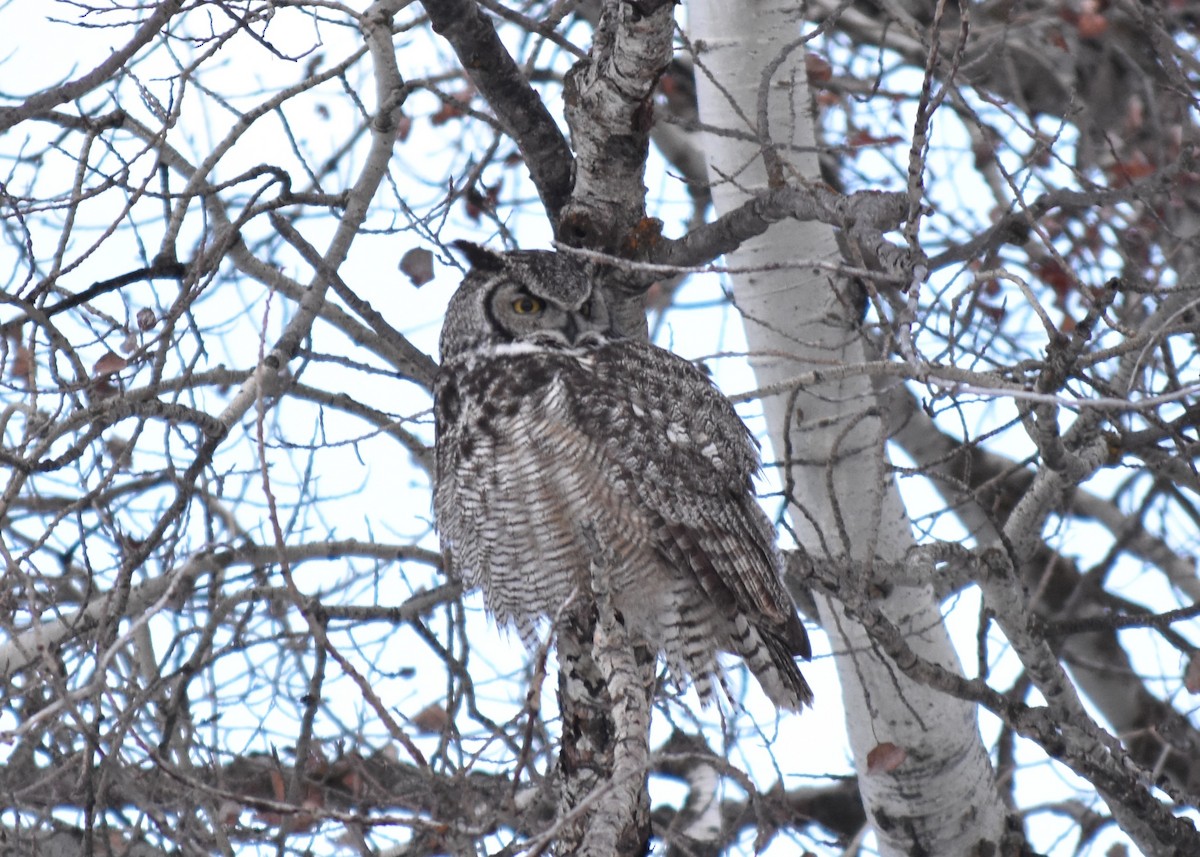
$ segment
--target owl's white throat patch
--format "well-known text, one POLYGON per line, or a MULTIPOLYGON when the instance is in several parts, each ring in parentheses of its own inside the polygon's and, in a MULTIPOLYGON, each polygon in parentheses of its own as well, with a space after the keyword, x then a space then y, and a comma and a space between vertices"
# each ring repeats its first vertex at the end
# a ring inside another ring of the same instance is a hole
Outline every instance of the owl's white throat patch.
POLYGON ((490 345, 474 350, 473 356, 492 358, 499 357, 544 354, 555 354, 575 357, 580 359, 585 357, 590 348, 578 346, 572 346, 560 341, 541 341, 520 340, 511 342, 490 345))

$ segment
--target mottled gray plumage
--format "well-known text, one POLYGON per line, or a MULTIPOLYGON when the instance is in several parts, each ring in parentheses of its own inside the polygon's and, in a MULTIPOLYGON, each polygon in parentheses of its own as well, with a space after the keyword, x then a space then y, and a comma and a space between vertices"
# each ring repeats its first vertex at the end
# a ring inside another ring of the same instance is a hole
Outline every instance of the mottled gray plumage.
POLYGON ((531 640, 538 620, 556 615, 570 596, 590 598, 595 543, 607 547, 608 590, 631 635, 663 654, 674 677, 690 676, 703 700, 711 699, 719 649, 740 655, 776 705, 797 710, 813 698, 793 659, 810 655, 806 633, 780 580, 780 561, 771 525, 755 501, 751 479, 759 464, 755 443, 729 402, 700 370, 682 358, 639 339, 638 320, 610 312, 587 267, 568 256, 538 251, 500 254, 465 246, 473 267, 450 302, 441 337, 442 365, 434 388, 437 441, 436 513, 442 546, 451 573, 483 589, 490 612, 531 640))

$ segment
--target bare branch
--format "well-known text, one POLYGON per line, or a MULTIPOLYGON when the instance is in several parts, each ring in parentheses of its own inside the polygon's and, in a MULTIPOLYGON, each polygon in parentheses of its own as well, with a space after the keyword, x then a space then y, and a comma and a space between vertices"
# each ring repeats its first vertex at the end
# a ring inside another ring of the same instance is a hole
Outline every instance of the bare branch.
POLYGON ((566 141, 544 105, 502 43, 493 26, 474 0, 429 0, 423 3, 435 31, 450 43, 472 83, 495 112, 501 127, 518 145, 551 222, 557 226, 560 213, 569 199, 574 159, 566 141))

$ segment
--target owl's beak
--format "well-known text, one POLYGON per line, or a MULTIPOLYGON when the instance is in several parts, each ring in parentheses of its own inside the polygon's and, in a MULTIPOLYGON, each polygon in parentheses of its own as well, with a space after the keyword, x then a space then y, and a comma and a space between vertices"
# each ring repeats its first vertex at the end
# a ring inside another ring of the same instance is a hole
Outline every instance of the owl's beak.
POLYGON ((570 312, 566 314, 566 318, 562 326, 562 330, 570 344, 574 345, 581 327, 580 323, 580 319, 577 313, 570 312))

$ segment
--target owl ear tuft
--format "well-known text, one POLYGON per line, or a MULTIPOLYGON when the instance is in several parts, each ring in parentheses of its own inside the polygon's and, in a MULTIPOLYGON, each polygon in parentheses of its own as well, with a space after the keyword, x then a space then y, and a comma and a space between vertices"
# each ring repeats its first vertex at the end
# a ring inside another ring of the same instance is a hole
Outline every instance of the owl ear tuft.
POLYGON ((503 255, 482 246, 466 240, 459 239, 451 242, 451 246, 458 250, 466 259, 473 268, 485 270, 497 271, 502 270, 505 266, 503 255))

